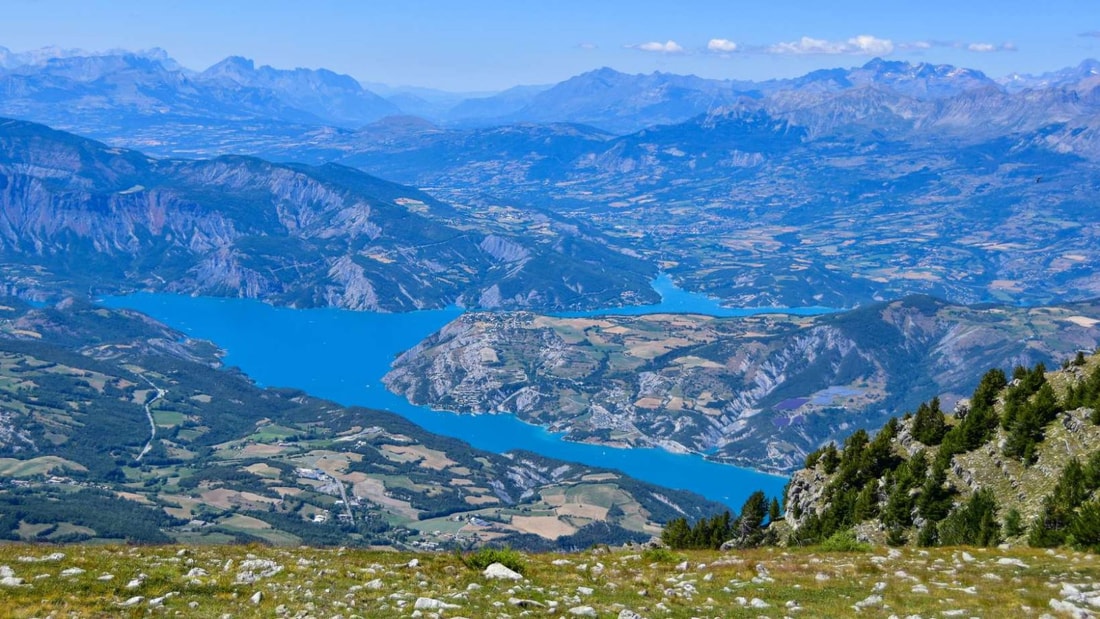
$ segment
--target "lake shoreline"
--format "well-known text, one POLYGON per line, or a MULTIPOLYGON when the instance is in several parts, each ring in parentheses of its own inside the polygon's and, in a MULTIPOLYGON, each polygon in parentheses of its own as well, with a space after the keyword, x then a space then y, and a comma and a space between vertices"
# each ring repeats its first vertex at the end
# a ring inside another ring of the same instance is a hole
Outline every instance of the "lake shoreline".
MULTIPOLYGON (((770 496, 780 497, 788 477, 778 473, 740 467, 693 451, 680 455, 659 447, 623 448, 566 440, 563 436, 509 414, 458 414, 417 406, 388 391, 382 381, 397 355, 411 348, 465 312, 459 308, 401 313, 374 313, 330 308, 296 309, 274 306, 263 301, 138 292, 130 296, 99 298, 100 305, 138 310, 196 339, 210 340, 224 352, 223 364, 238 367, 259 385, 294 388, 348 406, 362 406, 395 413, 434 433, 463 440, 476 448, 501 453, 520 449, 557 459, 617 470, 632 477, 667 487, 689 490, 737 509, 754 490, 763 490, 770 496)), ((682 305, 663 309, 675 313, 697 313, 682 305)), ((704 306, 714 301, 703 297, 704 306)))

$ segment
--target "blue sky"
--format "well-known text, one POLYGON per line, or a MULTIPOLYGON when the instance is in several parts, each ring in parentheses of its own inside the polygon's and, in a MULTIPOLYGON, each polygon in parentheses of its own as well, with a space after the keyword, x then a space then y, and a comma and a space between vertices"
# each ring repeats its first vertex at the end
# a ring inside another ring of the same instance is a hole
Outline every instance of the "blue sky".
POLYGON ((425 86, 458 91, 496 90, 517 84, 551 83, 604 65, 626 72, 668 71, 720 78, 761 79, 799 75, 817 68, 857 65, 876 55, 900 60, 941 62, 980 69, 995 77, 1013 72, 1038 73, 1078 64, 1083 58, 1100 57, 1100 0, 810 0, 800 1, 684 0, 678 3, 650 0, 445 1, 223 0, 5 0, 0 33, 0 45, 18 52, 50 45, 91 50, 163 48, 184 65, 199 70, 229 55, 242 55, 279 68, 324 67, 367 81, 425 86))

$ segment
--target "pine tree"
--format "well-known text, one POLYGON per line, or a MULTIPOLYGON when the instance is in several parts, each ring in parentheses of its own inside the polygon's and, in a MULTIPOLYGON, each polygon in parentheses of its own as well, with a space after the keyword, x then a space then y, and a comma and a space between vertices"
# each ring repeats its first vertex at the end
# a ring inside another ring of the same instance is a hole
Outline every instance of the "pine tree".
POLYGON ((778 521, 782 517, 780 509, 780 505, 778 499, 773 497, 769 505, 768 518, 769 523, 773 523, 778 521))
POLYGON ((767 501, 766 496, 763 491, 756 491, 750 495, 743 505, 740 513, 738 526, 739 532, 743 535, 748 535, 760 528, 767 513, 767 501))
POLYGON ((664 544, 671 548, 676 549, 686 548, 690 540, 691 530, 686 519, 681 517, 671 520, 665 524, 661 534, 661 539, 664 544))
POLYGON ((877 500, 874 483, 865 485, 858 495, 853 510, 853 522, 858 523, 875 517, 877 513, 877 500))
POLYGON ((1023 533, 1022 518, 1020 513, 1016 508, 1012 508, 1007 513, 1005 517, 1004 528, 1005 535, 1009 537, 1017 537, 1023 533))
POLYGON ((921 492, 917 500, 917 509, 921 516, 927 520, 937 522, 943 519, 949 512, 954 491, 946 485, 946 466, 941 465, 938 459, 921 488, 921 492))
POLYGON ((939 445, 947 431, 944 415, 940 408, 940 402, 938 397, 932 400, 930 404, 923 403, 919 406, 916 414, 913 419, 912 432, 914 438, 924 444, 931 446, 939 445))
POLYGON ((836 445, 830 442, 825 448, 820 458, 820 461, 823 467, 825 473, 830 475, 835 472, 840 463, 840 457, 836 445))
POLYGON ((1068 539, 1071 545, 1077 549, 1093 552, 1100 551, 1100 502, 1094 500, 1083 504, 1073 518, 1068 528, 1068 539))
POLYGON ((993 492, 987 488, 976 492, 962 505, 941 522, 938 528, 939 543, 943 545, 974 545, 988 547, 1000 543, 1000 526, 995 517, 997 505, 993 492))
POLYGON ((1028 543, 1034 547, 1055 547, 1065 543, 1068 530, 1076 509, 1082 504, 1089 490, 1086 484, 1086 477, 1084 469, 1076 458, 1072 458, 1064 467, 1052 493, 1044 498, 1042 510, 1030 528, 1028 543))

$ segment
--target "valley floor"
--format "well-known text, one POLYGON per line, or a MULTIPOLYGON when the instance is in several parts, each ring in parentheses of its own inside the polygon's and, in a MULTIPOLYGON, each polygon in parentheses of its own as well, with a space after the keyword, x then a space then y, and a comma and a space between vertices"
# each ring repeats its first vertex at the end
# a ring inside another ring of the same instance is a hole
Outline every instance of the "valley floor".
POLYGON ((9 617, 185 616, 190 617, 604 617, 898 617, 1089 616, 1100 608, 1100 561, 1095 555, 1032 549, 878 549, 865 553, 833 553, 810 549, 764 549, 731 553, 619 550, 525 556, 524 580, 494 580, 465 565, 457 555, 305 548, 291 549, 254 546, 56 546, 0 545, 0 616, 9 617))

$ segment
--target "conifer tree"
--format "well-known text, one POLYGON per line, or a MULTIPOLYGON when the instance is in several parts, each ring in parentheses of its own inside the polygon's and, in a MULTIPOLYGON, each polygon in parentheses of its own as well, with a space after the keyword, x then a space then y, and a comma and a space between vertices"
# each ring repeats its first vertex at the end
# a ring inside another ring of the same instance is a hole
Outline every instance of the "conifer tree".
POLYGON ((913 437, 925 445, 934 446, 940 444, 947 429, 943 412, 941 411, 939 397, 932 399, 930 404, 923 403, 919 406, 916 414, 913 419, 912 428, 913 437))
POLYGON ((1062 545, 1066 540, 1067 530, 1073 518, 1075 510, 1084 500, 1088 491, 1084 469, 1075 457, 1066 464, 1052 493, 1044 498, 1042 510, 1030 528, 1028 543, 1035 547, 1052 547, 1062 545))
POLYGON ((777 498, 773 497, 769 505, 768 517, 769 523, 773 523, 777 521, 782 517, 780 509, 780 505, 777 498))

